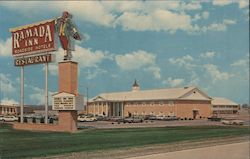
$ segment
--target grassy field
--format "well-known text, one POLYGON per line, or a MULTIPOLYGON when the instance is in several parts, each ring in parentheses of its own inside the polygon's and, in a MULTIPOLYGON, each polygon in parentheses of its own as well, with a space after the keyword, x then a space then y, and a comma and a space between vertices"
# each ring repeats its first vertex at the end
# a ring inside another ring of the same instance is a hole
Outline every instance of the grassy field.
POLYGON ((146 145, 170 143, 181 141, 191 141, 218 137, 233 136, 240 136, 247 135, 250 130, 246 127, 205 126, 185 127, 178 127, 156 128, 141 128, 119 129, 98 130, 96 129, 87 129, 77 133, 69 134, 71 133, 38 132, 20 131, 11 129, 9 125, 0 125, 0 158, 19 158, 41 156, 46 156, 67 153, 71 152, 88 151, 102 150, 123 148, 130 147, 146 146, 146 145))

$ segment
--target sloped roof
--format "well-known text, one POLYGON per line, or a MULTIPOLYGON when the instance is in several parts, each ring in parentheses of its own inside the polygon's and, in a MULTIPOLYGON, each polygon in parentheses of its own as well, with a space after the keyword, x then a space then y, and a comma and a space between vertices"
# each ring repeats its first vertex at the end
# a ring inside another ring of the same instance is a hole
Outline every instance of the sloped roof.
POLYGON ((196 87, 183 87, 181 88, 177 88, 161 89, 149 90, 145 90, 133 92, 134 91, 125 92, 105 93, 103 93, 91 99, 90 102, 92 102, 96 100, 103 101, 103 100, 108 101, 132 101, 151 100, 159 100, 178 99, 182 99, 182 96, 194 90, 198 90, 204 97, 203 98, 191 99, 194 100, 211 100, 211 98, 199 89, 196 87))
POLYGON ((238 104, 228 99, 219 97, 214 97, 212 101, 211 100, 212 105, 238 105, 238 104))
POLYGON ((63 96, 76 96, 74 94, 66 92, 58 92, 54 94, 52 94, 52 97, 63 96))

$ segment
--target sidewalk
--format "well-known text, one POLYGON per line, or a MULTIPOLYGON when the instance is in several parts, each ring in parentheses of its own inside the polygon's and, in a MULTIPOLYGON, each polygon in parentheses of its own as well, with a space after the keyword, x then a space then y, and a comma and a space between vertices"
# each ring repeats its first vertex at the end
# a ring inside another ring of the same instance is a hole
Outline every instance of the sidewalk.
POLYGON ((250 159, 249 148, 249 142, 243 142, 239 143, 236 143, 224 145, 215 146, 200 148, 185 150, 173 152, 156 154, 144 156, 128 158, 126 159, 250 159))

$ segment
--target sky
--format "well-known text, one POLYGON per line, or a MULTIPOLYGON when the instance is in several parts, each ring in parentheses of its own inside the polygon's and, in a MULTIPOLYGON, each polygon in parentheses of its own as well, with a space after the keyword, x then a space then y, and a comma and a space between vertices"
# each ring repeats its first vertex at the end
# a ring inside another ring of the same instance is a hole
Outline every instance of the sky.
MULTIPOLYGON (((192 1, 185 0, 161 1, 69 1, 0 1, 0 8, 0 98, 1 103, 19 103, 20 93, 20 67, 14 67, 11 44, 11 34, 8 29, 62 16, 62 11, 68 11, 73 15, 73 19, 85 39, 80 42, 76 42, 73 54, 73 60, 78 62, 79 84, 78 91, 86 97, 87 91, 90 98, 105 92, 130 91, 135 78, 142 90, 183 87, 188 86, 197 86, 211 97, 224 97, 240 104, 249 102, 249 0, 214 0, 192 1)), ((24 104, 44 104, 44 85, 45 73, 43 64, 26 66, 24 70, 25 82, 24 90, 25 94, 24 104)), ((57 63, 63 60, 63 51, 60 45, 58 51, 52 53, 56 55, 56 62, 49 64, 49 90, 50 100, 53 93, 57 92, 58 70, 57 63)))

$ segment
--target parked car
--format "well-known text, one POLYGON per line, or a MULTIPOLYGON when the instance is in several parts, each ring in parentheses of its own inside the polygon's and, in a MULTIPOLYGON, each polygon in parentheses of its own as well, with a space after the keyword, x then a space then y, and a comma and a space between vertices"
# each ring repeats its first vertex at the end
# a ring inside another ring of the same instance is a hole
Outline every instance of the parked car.
POLYGON ((143 119, 142 118, 134 117, 127 117, 129 118, 124 118, 123 121, 125 123, 142 123, 143 121, 143 119))
POLYGON ((210 116, 212 117, 208 117, 208 120, 215 121, 222 121, 222 118, 217 116, 210 116))
POLYGON ((229 125, 243 125, 244 123, 244 121, 240 120, 222 120, 222 122, 221 120, 222 124, 229 125))
POLYGON ((156 120, 157 119, 155 115, 145 115, 144 120, 156 120))
POLYGON ((181 118, 174 116, 167 116, 167 118, 166 116, 164 120, 169 121, 175 120, 179 120, 181 118))
POLYGON ((116 122, 123 122, 123 118, 121 117, 107 117, 106 119, 107 121, 116 122))
POLYGON ((243 125, 244 123, 244 121, 240 120, 233 120, 231 121, 233 125, 243 125))
POLYGON ((105 117, 100 115, 96 116, 95 116, 98 121, 106 120, 105 119, 105 117))
POLYGON ((157 121, 158 120, 163 120, 167 118, 163 115, 158 115, 160 116, 156 116, 157 121))
POLYGON ((84 116, 78 116, 77 120, 80 122, 88 122, 97 121, 97 118, 96 117, 84 116))
POLYGON ((1 121, 7 122, 11 122, 18 121, 18 118, 12 115, 13 116, 4 116, 0 118, 1 121))

